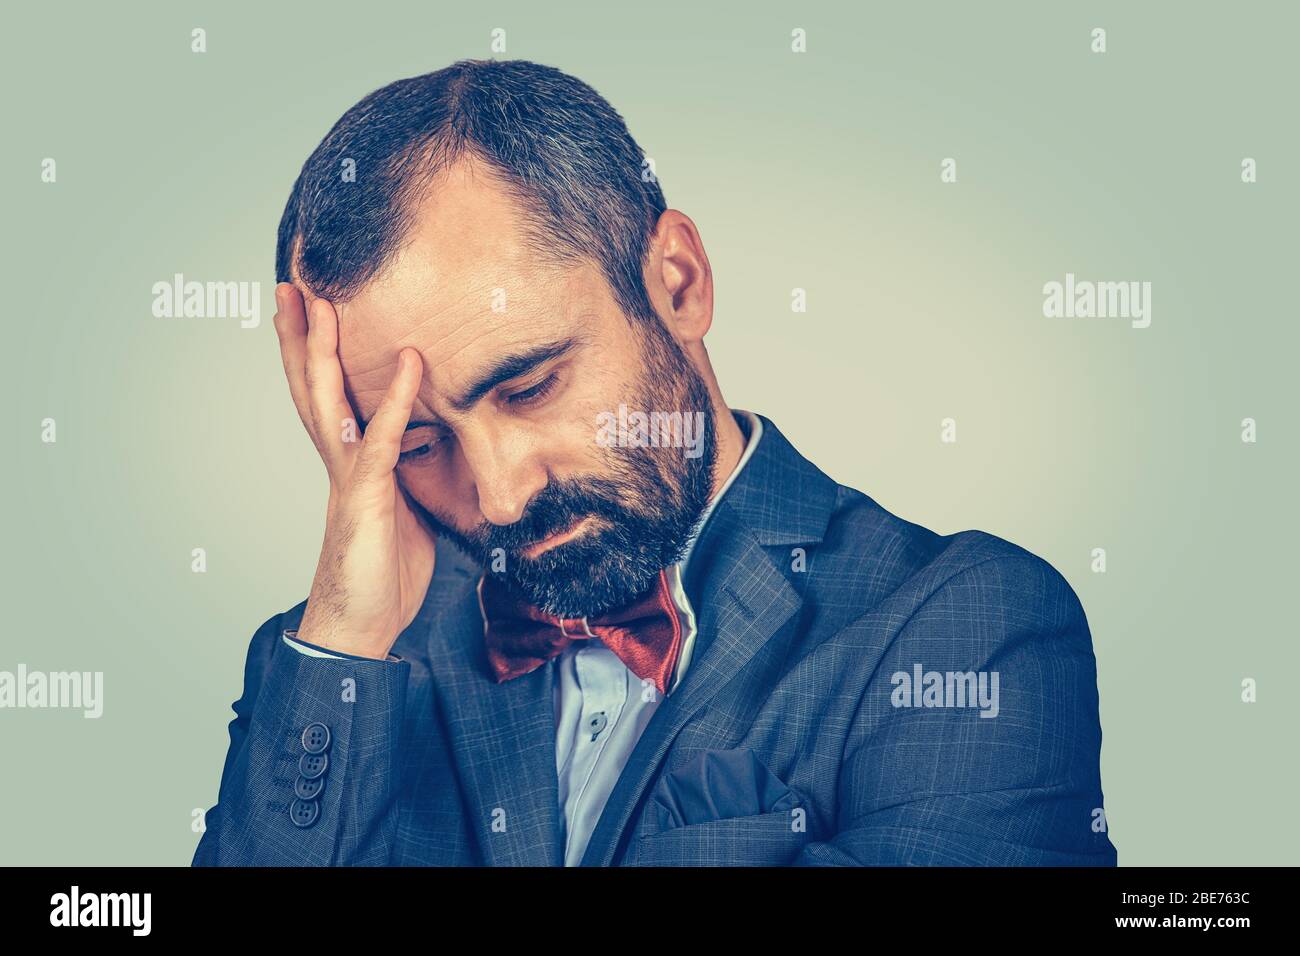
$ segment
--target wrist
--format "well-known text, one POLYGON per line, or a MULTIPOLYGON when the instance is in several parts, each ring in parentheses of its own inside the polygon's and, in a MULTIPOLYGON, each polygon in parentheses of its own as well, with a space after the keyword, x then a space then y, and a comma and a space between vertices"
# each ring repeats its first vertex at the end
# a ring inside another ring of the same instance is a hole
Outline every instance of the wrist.
POLYGON ((304 625, 295 632, 286 632, 290 638, 304 644, 310 645, 321 650, 351 656, 383 661, 387 661, 393 641, 361 640, 349 639, 341 635, 325 633, 315 628, 304 625))

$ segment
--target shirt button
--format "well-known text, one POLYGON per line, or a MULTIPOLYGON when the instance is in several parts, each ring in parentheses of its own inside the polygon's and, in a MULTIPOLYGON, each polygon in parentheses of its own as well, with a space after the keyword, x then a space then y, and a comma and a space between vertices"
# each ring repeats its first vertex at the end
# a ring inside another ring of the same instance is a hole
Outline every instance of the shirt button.
POLYGON ((604 712, 599 712, 594 714, 588 719, 587 724, 588 731, 592 734, 592 741, 604 730, 607 724, 607 718, 604 712))

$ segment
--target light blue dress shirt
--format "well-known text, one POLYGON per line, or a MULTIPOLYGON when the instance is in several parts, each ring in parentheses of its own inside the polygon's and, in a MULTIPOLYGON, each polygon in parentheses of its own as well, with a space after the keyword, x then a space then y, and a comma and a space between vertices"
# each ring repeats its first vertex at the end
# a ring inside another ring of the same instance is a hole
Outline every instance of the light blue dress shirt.
MULTIPOLYGON (((556 758, 559 800, 563 813, 564 865, 575 866, 580 862, 600 814, 640 736, 661 701, 653 681, 639 679, 597 636, 572 643, 546 665, 555 668, 556 758)), ((670 694, 679 685, 690 662, 696 635, 695 615, 681 584, 697 538, 718 503, 748 461, 762 436, 762 420, 750 411, 732 409, 748 435, 744 451, 731 475, 711 500, 688 543, 683 559, 668 571, 683 628, 683 647, 668 690, 670 694)), ((350 657, 289 638, 289 632, 281 636, 288 645, 309 656, 350 657)))

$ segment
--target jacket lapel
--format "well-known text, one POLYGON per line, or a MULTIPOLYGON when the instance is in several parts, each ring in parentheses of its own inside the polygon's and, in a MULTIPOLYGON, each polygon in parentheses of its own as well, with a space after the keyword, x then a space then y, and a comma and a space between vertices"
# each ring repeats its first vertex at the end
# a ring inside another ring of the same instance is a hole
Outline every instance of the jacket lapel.
MULTIPOLYGON (((581 862, 585 866, 609 866, 630 831, 628 823, 676 736, 688 720, 759 654, 783 657, 786 645, 795 636, 801 599, 779 565, 790 561, 789 546, 820 543, 835 503, 836 483, 801 456, 766 417, 759 446, 716 508, 693 549, 685 587, 697 615, 697 649, 681 684, 664 699, 647 725, 606 804, 581 862)), ((486 865, 562 866, 556 761, 553 668, 547 665, 500 685, 490 678, 476 587, 479 570, 456 550, 440 544, 438 582, 426 602, 429 659, 434 701, 449 736, 468 818, 486 865)))
POLYGON ((581 862, 585 866, 610 866, 633 812, 668 751, 671 742, 689 718, 748 663, 758 649, 783 628, 799 605, 798 597, 752 538, 731 541, 715 587, 709 587, 704 606, 697 611, 698 640, 713 631, 715 637, 694 659, 679 686, 660 703, 636 745, 607 802, 581 862))
POLYGON ((797 453, 770 421, 763 417, 764 431, 758 447, 714 512, 693 551, 685 587, 697 615, 699 648, 679 687, 664 699, 647 725, 606 804, 581 862, 583 866, 609 866, 630 834, 629 823, 674 739, 686 722, 759 653, 784 660, 786 647, 796 634, 801 599, 776 562, 790 562, 789 545, 820 543, 836 498, 836 483, 797 453))
POLYGON ((485 866, 561 866, 552 666, 544 666, 500 685, 491 680, 483 642, 483 625, 476 588, 477 578, 468 567, 459 567, 448 584, 459 581, 462 592, 431 625, 429 648, 434 707, 440 710, 449 737, 470 828, 482 852, 485 866))

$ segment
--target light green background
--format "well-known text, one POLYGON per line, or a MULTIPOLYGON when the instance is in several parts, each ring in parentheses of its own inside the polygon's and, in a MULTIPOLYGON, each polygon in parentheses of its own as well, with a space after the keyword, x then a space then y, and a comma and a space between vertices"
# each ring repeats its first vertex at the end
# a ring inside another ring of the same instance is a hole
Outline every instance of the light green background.
POLYGON ((489 51, 491 28, 507 30, 507 54, 555 65, 590 82, 618 108, 655 164, 669 202, 698 223, 714 268, 718 302, 709 348, 729 404, 766 413, 816 465, 899 515, 943 533, 979 527, 1048 558, 1079 592, 1091 624, 1100 673, 1103 791, 1121 865, 1300 863, 1297 829, 1296 410, 1297 17, 1294 4, 705 4, 677 4, 264 3, 28 4, 8 9, 3 41, 5 230, 3 546, 0 669, 104 671, 105 716, 91 721, 72 711, 0 711, 0 862, 61 864, 188 864, 197 840, 190 814, 214 802, 248 639, 261 622, 306 597, 319 547, 326 489, 323 472, 288 400, 271 321, 274 231, 296 170, 338 115, 374 87, 489 51), (262 326, 244 331, 234 319, 154 319, 150 286, 178 272, 190 279, 262 282, 262 326), (1085 279, 1151 281, 1153 322, 1043 318, 1041 287, 1070 271, 1085 279), (958 420, 957 445, 939 443, 940 419, 958 420), (959 183, 939 183, 942 158, 957 159, 959 183), (807 29, 809 52, 789 52, 791 28, 807 29), (1258 159, 1259 183, 1239 181, 1244 156, 1258 159), (1108 29, 1108 53, 1089 52, 1094 26, 1108 29), (1239 701, 1243 677, 1259 681, 1258 703, 1239 701), (1258 444, 1240 442, 1240 421, 1258 420, 1258 444), (792 288, 807 289, 809 312, 791 314, 792 288), (190 572, 192 548, 207 548, 208 573, 190 572), (1108 573, 1090 572, 1092 548, 1107 548, 1108 573), (208 53, 189 52, 194 26, 207 29, 208 53), (58 183, 40 182, 42 158, 57 159, 58 183), (57 444, 39 441, 44 417, 57 419, 57 444))

